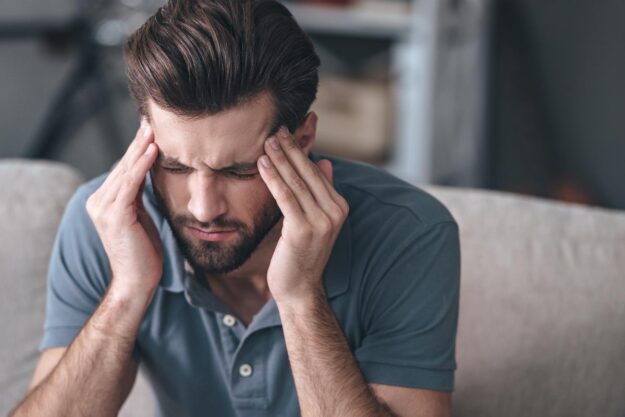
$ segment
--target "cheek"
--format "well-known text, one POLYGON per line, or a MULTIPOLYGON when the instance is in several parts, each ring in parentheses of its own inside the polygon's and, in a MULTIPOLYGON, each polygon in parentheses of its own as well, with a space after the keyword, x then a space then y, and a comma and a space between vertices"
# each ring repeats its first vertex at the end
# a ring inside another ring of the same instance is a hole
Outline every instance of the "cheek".
POLYGON ((257 212, 262 207, 267 205, 270 200, 274 200, 272 196, 263 180, 258 177, 258 179, 250 181, 243 181, 230 185, 228 194, 229 202, 231 208, 238 211, 237 207, 245 207, 245 211, 249 213, 257 212))
POLYGON ((175 213, 179 213, 184 210, 188 202, 189 196, 187 183, 186 182, 184 176, 170 175, 153 171, 152 176, 154 184, 158 189, 162 198, 165 200, 169 209, 175 213))

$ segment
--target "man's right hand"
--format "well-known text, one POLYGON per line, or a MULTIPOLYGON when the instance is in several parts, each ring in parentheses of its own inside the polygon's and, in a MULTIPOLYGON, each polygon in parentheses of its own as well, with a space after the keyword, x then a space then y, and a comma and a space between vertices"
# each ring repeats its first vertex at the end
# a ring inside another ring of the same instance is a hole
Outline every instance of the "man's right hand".
POLYGON ((163 261, 163 250, 157 229, 143 206, 142 197, 145 178, 158 153, 151 127, 143 120, 137 134, 124 155, 101 186, 88 199, 86 205, 87 211, 96 228, 108 257, 112 273, 112 280, 108 292, 126 297, 146 296, 151 298, 161 277, 163 261))

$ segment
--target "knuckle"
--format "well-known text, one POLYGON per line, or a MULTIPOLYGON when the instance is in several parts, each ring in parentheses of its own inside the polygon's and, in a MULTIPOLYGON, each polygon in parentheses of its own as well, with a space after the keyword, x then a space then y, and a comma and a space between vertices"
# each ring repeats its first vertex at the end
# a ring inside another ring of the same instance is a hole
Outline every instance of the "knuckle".
POLYGON ((296 192, 304 192, 308 190, 308 188, 304 181, 298 176, 294 176, 292 180, 292 185, 296 192))
POLYGON ((291 190, 289 188, 282 184, 281 184, 277 186, 277 195, 279 199, 288 203, 294 203, 295 201, 295 197, 291 190))
POLYGON ((323 175, 321 169, 317 163, 311 162, 309 165, 311 169, 312 173, 312 175, 317 176, 319 177, 323 175))
POLYGON ((341 207, 337 204, 336 204, 330 209, 329 214, 330 218, 335 222, 339 222, 343 219, 344 215, 344 213, 341 207))
POLYGON ((279 176, 275 169, 270 169, 265 171, 264 175, 266 175, 267 179, 270 183, 274 183, 278 177, 279 176))
POLYGON ((340 210, 342 215, 345 216, 347 216, 349 212, 350 208, 348 203, 347 202, 343 197, 339 196, 340 197, 338 202, 339 210, 340 210))
POLYGON ((313 236, 314 231, 312 227, 311 227, 309 223, 305 223, 305 224, 299 226, 296 230, 296 237, 298 241, 302 242, 306 242, 311 240, 313 236))
POLYGON ((123 181, 122 186, 124 189, 128 189, 134 186, 136 174, 132 173, 128 173, 130 174, 126 175, 123 181))
POLYGON ((325 215, 321 215, 318 217, 317 224, 317 228, 320 233, 324 235, 326 235, 330 233, 333 229, 333 224, 331 220, 325 215))
POLYGON ((286 138, 282 140, 282 145, 286 151, 291 151, 296 148, 296 145, 293 139, 289 138, 286 138))
POLYGON ((278 149, 279 150, 274 151, 272 155, 271 154, 271 159, 275 162, 280 163, 284 163, 285 160, 286 162, 286 158, 285 154, 278 149))
POLYGON ((88 214, 92 219, 98 217, 99 211, 99 200, 97 195, 96 194, 92 194, 87 200, 85 206, 86 210, 88 214))
POLYGON ((93 211, 95 202, 94 201, 94 197, 92 194, 86 201, 86 202, 85 206, 88 213, 90 213, 93 211))
POLYGON ((315 164, 313 164, 312 167, 312 169, 310 169, 310 175, 315 181, 321 179, 323 174, 322 173, 320 168, 315 164))

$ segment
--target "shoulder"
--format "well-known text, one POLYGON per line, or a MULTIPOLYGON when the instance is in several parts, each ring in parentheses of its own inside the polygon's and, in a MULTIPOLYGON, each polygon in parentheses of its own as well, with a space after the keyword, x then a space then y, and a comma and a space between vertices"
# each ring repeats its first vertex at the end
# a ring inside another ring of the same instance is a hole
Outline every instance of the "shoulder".
POLYGON ((382 170, 367 164, 335 158, 329 158, 333 164, 335 188, 349 202, 350 211, 344 227, 348 229, 344 233, 349 243, 339 247, 349 249, 340 251, 348 254, 354 289, 368 285, 370 290, 376 287, 382 279, 394 281, 396 288, 405 288, 407 284, 395 282, 399 280, 417 280, 428 273, 418 270, 426 265, 445 264, 454 270, 444 274, 450 279, 456 279, 456 270, 459 263, 459 240, 457 223, 448 209, 437 199, 425 191, 382 170))
POLYGON ((350 206, 350 221, 354 223, 364 222, 390 226, 388 222, 389 218, 402 225, 421 230, 428 229, 440 223, 455 223, 454 218, 446 207, 438 200, 430 194, 420 188, 401 179, 381 169, 364 163, 337 158, 323 156, 333 162, 334 172, 334 181, 336 189, 348 202, 350 206))

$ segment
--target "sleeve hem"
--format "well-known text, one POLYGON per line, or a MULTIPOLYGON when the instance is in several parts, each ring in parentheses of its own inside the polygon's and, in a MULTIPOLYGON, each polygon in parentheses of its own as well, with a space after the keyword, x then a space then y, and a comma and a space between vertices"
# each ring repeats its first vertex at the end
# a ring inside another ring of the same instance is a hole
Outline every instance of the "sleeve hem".
POLYGON ((40 352, 48 348, 59 347, 67 347, 73 340, 80 331, 81 327, 67 326, 59 326, 57 327, 49 327, 45 329, 43 338, 38 348, 40 352))
POLYGON ((449 392, 453 392, 454 388, 454 370, 437 370, 406 366, 401 366, 372 362, 365 362, 359 362, 359 366, 367 382, 407 387, 449 392))

